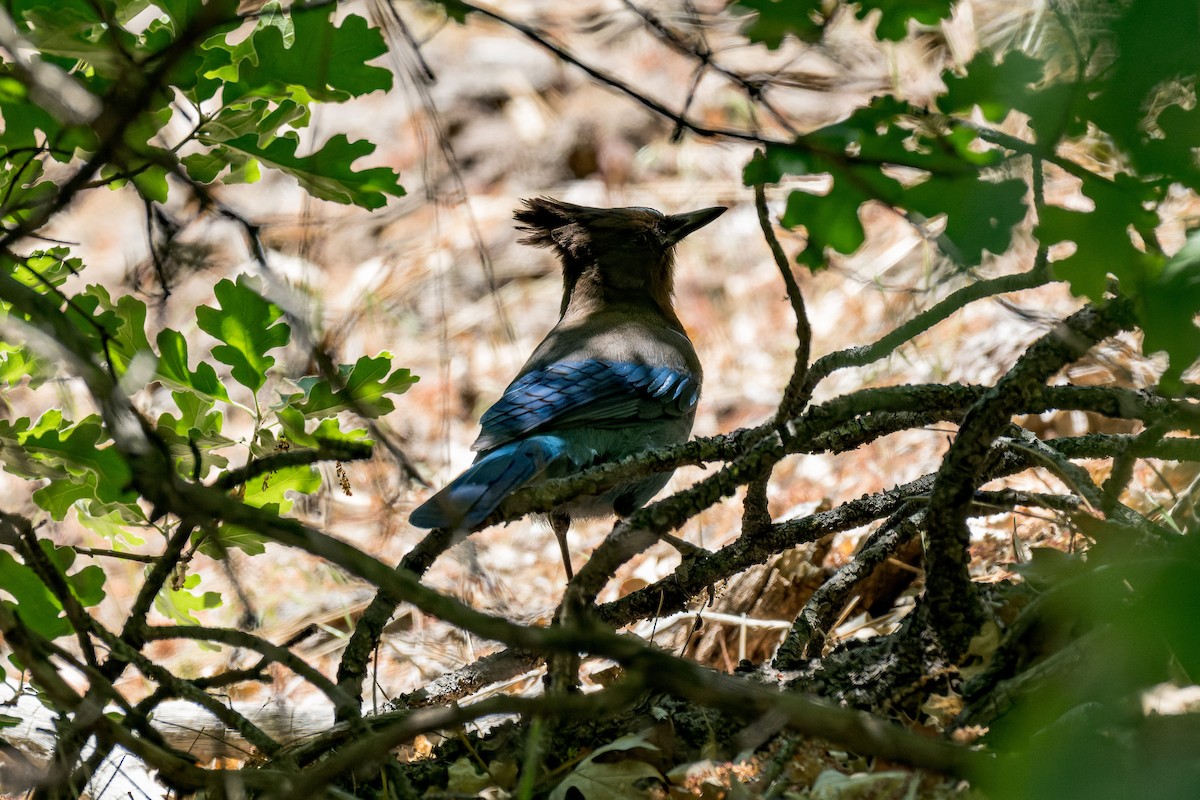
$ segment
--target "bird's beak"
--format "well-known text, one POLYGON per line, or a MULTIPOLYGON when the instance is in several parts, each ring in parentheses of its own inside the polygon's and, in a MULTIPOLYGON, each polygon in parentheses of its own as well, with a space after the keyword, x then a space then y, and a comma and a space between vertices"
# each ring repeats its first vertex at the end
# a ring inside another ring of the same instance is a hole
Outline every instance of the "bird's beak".
POLYGON ((727 210, 726 207, 713 207, 700 210, 669 216, 663 221, 664 238, 666 246, 672 246, 691 233, 706 225, 714 220, 727 210))

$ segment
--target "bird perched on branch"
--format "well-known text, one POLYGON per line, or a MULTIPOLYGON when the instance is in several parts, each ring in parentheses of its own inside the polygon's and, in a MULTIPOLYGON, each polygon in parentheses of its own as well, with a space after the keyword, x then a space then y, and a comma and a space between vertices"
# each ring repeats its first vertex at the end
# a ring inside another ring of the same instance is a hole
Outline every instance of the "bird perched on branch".
MULTIPOLYGON (((541 342, 499 400, 482 415, 481 433, 472 448, 480 452, 469 469, 411 513, 410 522, 416 527, 473 530, 511 494, 532 481, 565 476, 600 462, 687 440, 690 433, 701 388, 702 371, 696 353, 672 305, 674 246, 683 238, 721 215, 724 206, 668 216, 649 208, 589 208, 546 198, 527 200, 515 216, 526 236, 521 242, 554 249, 563 265, 563 291, 559 322, 541 342)), ((667 472, 611 489, 599 496, 577 498, 551 512, 550 521, 561 548, 568 579, 573 576, 565 537, 572 517, 628 514, 647 503, 671 477, 667 472)))

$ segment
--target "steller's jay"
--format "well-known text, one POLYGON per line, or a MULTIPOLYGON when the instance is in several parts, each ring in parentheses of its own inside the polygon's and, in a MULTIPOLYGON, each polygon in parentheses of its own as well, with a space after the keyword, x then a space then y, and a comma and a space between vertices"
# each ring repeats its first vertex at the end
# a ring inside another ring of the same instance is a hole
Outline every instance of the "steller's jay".
MULTIPOLYGON (((685 236, 716 219, 726 208, 718 207, 669 216, 648 208, 589 208, 546 198, 527 200, 514 216, 527 236, 520 242, 554 249, 563 264, 563 292, 559 322, 540 343, 501 398, 481 416, 482 432, 471 448, 479 452, 472 466, 410 514, 410 522, 416 527, 473 530, 518 489, 535 480, 565 476, 592 465, 688 439, 701 389, 702 371, 696 353, 672 306, 674 247, 685 236)), ((599 496, 577 498, 554 510, 549 517, 561 549, 568 578, 573 575, 565 536, 572 516, 627 515, 643 505, 663 487, 671 475, 667 472, 615 487, 599 496)))

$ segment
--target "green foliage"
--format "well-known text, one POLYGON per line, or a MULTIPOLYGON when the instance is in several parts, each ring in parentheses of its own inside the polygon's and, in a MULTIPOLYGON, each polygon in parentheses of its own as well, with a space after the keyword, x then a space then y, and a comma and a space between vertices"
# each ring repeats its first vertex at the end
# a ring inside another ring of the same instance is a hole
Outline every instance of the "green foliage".
POLYGON ((860 0, 856 3, 836 6, 817 0, 738 0, 731 5, 732 12, 749 16, 742 29, 749 41, 761 43, 772 49, 778 48, 787 36, 792 35, 805 42, 819 42, 823 37, 826 24, 834 17, 832 9, 853 13, 861 19, 872 19, 876 22, 875 33, 880 39, 894 41, 902 39, 908 34, 910 22, 932 25, 949 16, 953 3, 949 0, 860 0))
MULTIPOLYGON (((1048 260, 1049 277, 1065 281, 1079 297, 1104 305, 1115 292, 1132 300, 1146 353, 1165 352, 1170 361, 1159 388, 1180 392, 1182 373, 1200 359, 1200 241, 1194 231, 1177 253, 1159 244, 1166 201, 1200 190, 1200 105, 1196 104, 1200 51, 1184 42, 1200 24, 1200 11, 1194 3, 1094 3, 1058 12, 1040 27, 1039 38, 1062 45, 1031 52, 981 52, 961 68, 946 71, 936 109, 916 108, 891 95, 875 99, 843 120, 763 149, 744 168, 746 185, 782 182, 788 176, 825 177, 830 188, 822 195, 797 190, 790 192, 780 223, 806 231, 806 246, 797 259, 812 269, 859 249, 868 237, 860 218, 864 203, 882 204, 933 232, 942 254, 960 268, 981 265, 987 255, 1009 252, 1014 228, 1032 215, 1034 236, 1048 260), (1054 206, 1041 193, 1045 181, 1065 174, 1078 181, 1085 203, 1054 206)), ((1190 535, 1148 545, 1141 530, 1110 525, 1088 530, 1095 543, 1085 557, 1044 550, 1022 569, 1028 584, 1043 593, 1034 630, 1071 631, 1070 652, 1049 655, 1044 677, 1026 694, 1010 698, 1011 709, 992 725, 987 740, 1003 763, 983 784, 989 796, 1032 798, 1078 796, 1113 798, 1144 794, 1152 781, 1157 797, 1192 797, 1200 780, 1194 756, 1163 753, 1172 726, 1128 712, 1145 690, 1167 680, 1193 685, 1200 670, 1194 614, 1200 566, 1190 535)), ((823 35, 814 4, 753 0, 734 7, 759 10, 745 30, 750 38, 776 48, 789 33, 812 41, 823 35)), ((893 4, 900 15, 881 14, 876 32, 881 39, 902 35, 910 17, 926 23, 946 14, 946 4, 893 4)), ((1173 734, 1195 739, 1195 720, 1173 734)))
MULTIPOLYGON (((201 362, 194 371, 189 368, 187 343, 182 334, 176 330, 166 329, 159 333, 156 339, 159 355, 156 377, 166 385, 176 387, 183 390, 181 397, 212 398, 229 402, 229 398, 225 388, 221 383, 213 367, 206 362, 201 362)), ((176 399, 181 410, 184 410, 178 395, 176 399)), ((219 327, 220 318, 218 314, 217 322, 219 327)), ((192 419, 197 416, 193 412, 192 419)))
POLYGON ((1048 671, 1047 678, 1010 699, 1007 712, 992 724, 986 741, 1008 754, 1003 768, 990 777, 987 793, 995 798, 1051 798, 1069 796, 1120 798, 1139 793, 1147 776, 1154 775, 1155 797, 1176 798, 1193 797, 1200 780, 1194 757, 1163 748, 1164 736, 1195 740, 1195 719, 1150 716, 1140 720, 1129 713, 1125 704, 1138 701, 1144 689, 1172 680, 1191 684, 1200 670, 1194 611, 1200 601, 1200 554, 1191 536, 1168 536, 1148 550, 1137 531, 1116 524, 1091 521, 1084 526, 1094 543, 1085 556, 1035 551, 1035 559, 1022 570, 1044 593, 1034 611, 1038 621, 1027 628, 1045 641, 1029 645, 1042 648, 1058 638, 1041 632, 1073 630, 1082 635, 1056 656, 1077 658, 1083 669, 1048 671), (1131 753, 1142 762, 1136 769, 1127 762, 1131 753))
MULTIPOLYGON (((128 392, 136 409, 156 408, 157 418, 144 422, 151 447, 163 449, 175 473, 159 480, 223 482, 246 505, 286 515, 296 495, 317 492, 323 481, 316 460, 365 456, 371 445, 368 433, 348 420, 385 415, 415 378, 383 354, 336 367, 332 376, 288 376, 278 367, 292 340, 292 325, 248 275, 216 283, 214 304, 196 309, 197 327, 216 341, 205 351, 192 354, 184 331, 155 324, 144 299, 80 282, 86 266, 63 245, 14 257, 6 244, 39 229, 61 205, 92 186, 129 187, 152 206, 180 196, 210 203, 205 184, 257 181, 264 169, 290 175, 314 197, 374 209, 405 193, 392 169, 378 166, 355 170, 351 165, 374 151, 374 144, 335 134, 321 144, 304 135, 316 103, 337 103, 392 87, 392 72, 372 62, 387 51, 382 34, 358 13, 336 13, 335 3, 283 10, 277 1, 244 15, 237 0, 18 0, 5 6, 22 37, 75 93, 54 93, 8 60, 0 64, 0 216, 7 236, 0 263, 0 316, 6 340, 0 344, 0 378, 6 386, 36 388, 49 379, 83 374, 103 413, 79 416, 69 408, 48 410, 37 418, 0 419, 0 463, 7 472, 39 483, 31 498, 50 520, 61 521, 72 515, 119 551, 145 543, 150 534, 170 537, 182 524, 142 497, 127 431, 114 437, 108 391, 128 392), (228 478, 234 468, 290 451, 295 445, 312 451, 241 482, 228 478), (223 433, 231 415, 252 431, 233 438, 223 433), (80 186, 68 183, 73 170, 89 169, 80 186), (187 134, 165 133, 174 121, 187 134), (67 167, 47 171, 51 160, 67 167)), ((27 626, 52 639, 72 631, 52 584, 6 549, 0 549, 0 584, 27 626)), ((219 593, 200 590, 194 573, 159 591, 155 606, 165 616, 187 624, 222 602, 219 593)), ((191 533, 199 553, 223 558, 230 547, 261 554, 265 541, 260 533, 217 524, 191 533)), ((76 553, 40 543, 82 606, 94 605, 103 595, 104 572, 94 565, 66 576, 76 553)))
POLYGON ((217 360, 232 367, 231 376, 243 386, 255 392, 265 384, 268 370, 274 365, 274 357, 267 354, 272 350, 285 346, 290 339, 291 327, 279 320, 283 311, 264 299, 251 287, 244 276, 240 276, 236 284, 228 280, 219 281, 214 290, 220 308, 201 307, 196 310, 198 327, 223 343, 213 348, 212 353, 217 360))
POLYGON ((1070 100, 1077 87, 1071 82, 1043 83, 1047 65, 1044 61, 1021 52, 1008 53, 999 61, 993 52, 984 50, 963 68, 962 74, 945 74, 946 92, 938 98, 938 109, 947 114, 967 114, 976 107, 988 122, 1001 123, 1013 110, 1025 114, 1035 135, 1034 141, 1051 152, 1055 142, 1069 129, 1073 136, 1084 134, 1086 126, 1072 111, 1070 100))
POLYGON ((825 3, 812 0, 793 2, 786 0, 739 0, 729 7, 733 12, 749 16, 742 30, 749 40, 761 43, 772 49, 778 48, 787 36, 792 35, 805 42, 815 42, 820 40, 824 32, 824 20, 820 14, 825 3))
MULTIPOLYGON (((416 379, 405 369, 393 369, 391 354, 360 358, 355 364, 339 365, 334 382, 319 376, 300 377, 290 384, 302 390, 279 392, 284 376, 275 374, 276 356, 289 345, 291 330, 280 309, 253 290, 254 282, 244 275, 215 285, 216 307, 197 308, 198 326, 218 342, 208 351, 214 360, 229 366, 229 376, 250 399, 250 406, 231 398, 229 386, 207 362, 191 368, 186 340, 179 331, 164 328, 155 337, 158 353, 148 340, 146 304, 128 294, 114 302, 103 288, 92 285, 73 298, 71 319, 76 319, 96 358, 105 358, 116 375, 123 375, 136 360, 143 360, 156 383, 168 389, 175 410, 161 413, 153 429, 173 458, 182 477, 204 476, 215 470, 226 470, 238 449, 257 459, 296 445, 315 448, 331 444, 358 448, 371 444, 366 430, 342 427, 336 416, 344 411, 374 419, 394 409, 393 397, 404 392, 416 379), (253 417, 256 433, 250 441, 236 441, 221 433, 228 413, 247 413, 253 417), (272 393, 281 399, 269 408, 263 400, 272 393)), ((129 467, 96 414, 75 422, 55 408, 36 419, 0 420, 0 461, 10 473, 47 482, 32 494, 35 503, 57 521, 75 509, 84 522, 116 542, 136 542, 140 538, 129 530, 150 524, 133 491, 129 467)), ((288 492, 311 493, 320 488, 320 474, 309 464, 269 473, 244 487, 243 501, 285 514, 292 505, 288 492)), ((26 346, 6 344, 1 363, 14 382, 42 375, 41 360, 26 346)), ((65 263, 76 273, 83 265, 65 259, 62 250, 27 261, 48 268, 43 280, 26 280, 45 291, 61 281, 65 263)), ((223 529, 205 545, 205 552, 218 553, 224 545, 261 553, 262 537, 223 529)))
POLYGON ((1200 358, 1200 331, 1195 322, 1196 311, 1200 306, 1200 236, 1193 233, 1186 246, 1165 263, 1160 270, 1147 270, 1137 309, 1145 334, 1144 348, 1149 352, 1164 351, 1170 356, 1170 364, 1162 380, 1170 386, 1176 387, 1183 370, 1200 358))
POLYGON ((351 142, 343 135, 335 135, 319 150, 307 156, 296 156, 299 138, 286 132, 263 147, 260 136, 251 134, 225 141, 220 145, 230 163, 235 163, 243 156, 250 157, 263 164, 292 176, 313 196, 346 204, 353 203, 369 209, 379 208, 386 204, 387 195, 402 196, 405 192, 396 182, 394 173, 382 167, 355 172, 350 167, 356 160, 374 151, 374 145, 364 140, 351 142))
POLYGON ((993 178, 990 169, 1000 162, 999 152, 981 149, 978 137, 967 129, 934 131, 920 124, 916 111, 892 98, 881 98, 842 121, 797 138, 791 145, 769 146, 746 166, 743 178, 748 185, 777 182, 787 175, 830 175, 834 184, 827 194, 820 196, 797 190, 790 193, 782 222, 787 227, 805 226, 809 242, 798 258, 812 268, 822 267, 827 249, 848 255, 858 249, 866 238, 858 211, 864 203, 873 201, 900 208, 920 218, 945 217, 949 255, 966 266, 977 265, 986 251, 998 253, 1009 248, 1012 227, 1024 218, 1026 186, 1021 180, 993 178), (907 186, 887 170, 899 167, 917 171, 907 186))
MULTIPOLYGON (((19 392, 63 380, 62 408, 0 419, 0 466, 35 486, 35 535, 5 536, 0 552, 0 603, 30 631, 50 639, 80 633, 63 608, 92 608, 105 597, 105 574, 98 566, 75 567, 78 551, 46 541, 41 532, 71 517, 120 552, 136 547, 177 554, 169 569, 146 569, 151 590, 137 603, 181 624, 196 625, 224 599, 186 569, 192 558, 264 554, 270 535, 247 522, 293 513, 297 497, 321 492, 326 478, 316 463, 368 455, 372 436, 362 425, 390 413, 416 379, 387 352, 337 365, 299 350, 299 325, 247 274, 216 282, 212 303, 195 309, 199 336, 166 326, 142 297, 86 282, 86 266, 66 245, 17 253, 79 194, 105 187, 137 193, 152 214, 170 202, 231 215, 215 185, 257 182, 265 171, 287 176, 314 198, 376 210, 405 193, 393 169, 367 163, 376 143, 335 133, 317 138, 309 129, 316 103, 339 103, 393 87, 392 73, 375 62, 386 50, 384 36, 350 6, 272 3, 239 15, 239 0, 15 0, 4 6, 20 37, 71 91, 58 91, 9 59, 0 64, 0 237, 0 373, 6 405, 19 392), (302 361, 324 365, 312 376, 288 366, 302 361), (69 401, 81 386, 89 395, 84 411, 69 401)), ((1131 298, 1149 352, 1165 351, 1171 361, 1162 387, 1179 390, 1182 373, 1200 357, 1200 238, 1175 253, 1159 244, 1160 208, 1171 196, 1200 190, 1200 106, 1196 100, 1200 7, 1182 0, 1083 4, 1102 24, 1080 24, 1068 13, 1048 14, 1044 23, 1066 47, 1000 54, 986 51, 943 75, 945 87, 931 107, 918 107, 894 91, 817 130, 767 145, 744 168, 748 186, 782 182, 795 175, 826 180, 825 193, 790 192, 781 222, 808 235, 798 260, 815 269, 864 245, 863 205, 885 205, 920 227, 958 269, 971 269, 1012 248, 1014 229, 1029 218, 1040 249, 1054 254, 1048 271, 1078 295, 1104 304, 1114 291, 1131 298), (1088 205, 1050 206, 1040 187, 1051 170, 1078 180, 1088 205)), ((1200 559, 1190 537, 1163 537, 1156 550, 1130 546, 1146 531, 1104 526, 1088 532, 1095 544, 1086 557, 1038 553, 1025 572, 1048 621, 1086 629, 1078 644, 1093 674, 1051 678, 1035 695, 1020 697, 988 736, 1017 776, 993 782, 995 797, 1134 796, 1152 771, 1164 796, 1188 797, 1200 778, 1157 754, 1149 723, 1129 734, 1125 711, 1147 687, 1172 678, 1195 681, 1200 665, 1193 610, 1200 604, 1200 559), (1121 762, 1131 751, 1147 756, 1141 772, 1121 762)), ((736 0, 747 40, 778 49, 788 37, 818 43, 839 14, 871 20, 878 40, 897 40, 948 17, 950 0, 861 0, 857 3, 773 0, 736 0)), ((663 775, 641 752, 657 750, 645 738, 630 735, 590 753, 561 781, 550 797, 640 797, 663 775)), ((488 778, 464 761, 450 773, 455 790, 487 788, 488 778)), ((456 0, 443 1, 445 14, 461 23, 470 9, 456 0)))
MULTIPOLYGON (((272 2, 263 9, 272 12, 262 16, 253 36, 236 44, 219 41, 212 42, 208 52, 223 50, 228 53, 228 63, 218 68, 209 67, 209 75, 223 80, 223 97, 228 103, 250 94, 260 95, 269 92, 303 101, 338 102, 379 90, 388 91, 393 84, 390 70, 367 63, 387 52, 380 32, 359 15, 349 15, 339 27, 333 21, 334 5, 328 4, 282 14, 278 2, 272 2)), ((205 65, 221 62, 220 57, 205 65)))
MULTIPOLYGON (((781 221, 787 227, 804 227, 809 239, 798 260, 814 269, 822 267, 830 255, 854 253, 866 239, 859 212, 864 203, 881 203, 903 212, 916 222, 944 220, 939 242, 945 255, 962 267, 978 266, 986 253, 1000 254, 1009 248, 1013 228, 1025 218, 1031 188, 1029 169, 1044 170, 1046 161, 1064 162, 1062 152, 1085 152, 1103 139, 1124 168, 1112 176, 1068 165, 1094 206, 1090 211, 1055 207, 1038 198, 1036 237, 1044 247, 1066 242, 1071 249, 1052 264, 1054 276, 1068 282, 1075 293, 1102 302, 1112 279, 1135 303, 1148 352, 1165 351, 1172 361, 1163 386, 1177 389, 1179 375, 1200 356, 1200 335, 1193 321, 1200 304, 1193 286, 1194 260, 1190 250, 1172 257, 1158 246, 1155 232, 1170 184, 1200 189, 1195 83, 1200 63, 1191 46, 1177 52, 1168 44, 1200 14, 1192 4, 1172 3, 1173 13, 1139 4, 1110 9, 1111 27, 1095 26, 1075 28, 1068 14, 1055 19, 1074 49, 1047 54, 981 52, 959 71, 948 71, 935 114, 884 96, 845 119, 781 145, 770 145, 747 165, 743 179, 748 185, 776 182, 788 175, 829 176, 833 185, 823 196, 793 190, 781 221), (989 135, 970 119, 977 109, 989 123, 1002 123, 1016 113, 1032 133, 1028 140, 989 135)), ((785 32, 815 35, 808 4, 738 3, 760 9, 747 34, 775 46, 785 32)), ((896 34, 900 20, 932 21, 946 14, 945 3, 896 4, 880 17, 879 36, 896 34)))
POLYGON ((403 394, 417 379, 406 369, 397 369, 389 374, 391 354, 383 353, 374 358, 363 356, 353 365, 342 365, 339 369, 342 386, 336 390, 326 381, 313 377, 302 378, 298 383, 303 393, 288 397, 288 402, 306 417, 319 418, 330 416, 342 411, 353 410, 368 418, 374 418, 393 411, 394 404, 388 395, 403 394))
POLYGON ((49 480, 49 484, 34 493, 34 501, 57 521, 63 519, 68 509, 77 501, 94 502, 102 506, 114 503, 133 504, 136 496, 128 487, 131 475, 126 463, 112 447, 98 417, 92 414, 75 424, 64 418, 60 410, 48 410, 35 423, 24 417, 13 422, 0 421, 0 458, 9 472, 23 477, 49 480))
POLYGON ((879 16, 875 34, 881 39, 895 41, 902 39, 909 33, 910 20, 923 25, 933 25, 949 16, 953 5, 952 0, 859 0, 859 11, 857 16, 864 19, 872 12, 877 12, 879 16))
MULTIPOLYGON (((21 563, 6 550, 0 549, 0 603, 13 609, 25 625, 48 639, 70 635, 75 627, 64 615, 62 604, 33 566, 21 563)), ((50 541, 38 541, 47 567, 55 571, 78 603, 85 608, 97 605, 104 597, 104 571, 93 564, 68 575, 76 557, 75 551, 67 547, 56 547, 50 541)))
POLYGON ((40 87, 30 87, 10 63, 0 64, 0 110, 7 124, 0 150, 0 215, 8 225, 32 220, 51 203, 58 187, 45 177, 44 160, 68 161, 95 155, 104 143, 115 151, 101 166, 100 177, 114 188, 130 183, 147 201, 164 202, 181 175, 201 184, 258 180, 261 165, 294 176, 318 198, 376 208, 403 192, 393 172, 383 166, 352 172, 350 163, 374 151, 374 145, 336 135, 309 156, 297 156, 298 130, 308 125, 313 102, 340 102, 392 87, 391 72, 370 63, 387 50, 381 33, 358 14, 347 14, 335 25, 333 4, 283 11, 275 1, 244 22, 236 1, 164 0, 160 2, 114 2, 105 6, 78 1, 24 0, 11 8, 20 33, 91 95, 102 99, 116 83, 125 83, 131 93, 146 91, 146 106, 122 117, 120 135, 102 140, 103 118, 82 123, 65 119, 60 108, 39 95, 40 87), (191 103, 198 118, 184 141, 166 140, 161 133, 178 112, 169 105, 175 92, 191 103), (159 14, 138 33, 117 24, 147 10, 159 14))
POLYGON ((155 599, 155 608, 166 617, 180 624, 187 625, 197 625, 202 623, 195 613, 218 607, 223 603, 219 593, 208 591, 198 592, 194 590, 199 586, 201 579, 198 574, 187 575, 178 585, 165 588, 155 599))

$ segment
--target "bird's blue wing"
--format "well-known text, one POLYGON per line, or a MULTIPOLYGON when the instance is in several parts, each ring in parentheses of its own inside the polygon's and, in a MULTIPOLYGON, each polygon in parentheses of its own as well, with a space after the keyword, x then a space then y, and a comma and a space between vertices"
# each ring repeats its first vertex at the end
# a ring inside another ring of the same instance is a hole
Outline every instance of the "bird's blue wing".
POLYGON ((699 383, 690 373, 671 367, 593 359, 583 361, 559 362, 527 373, 513 382, 500 400, 485 412, 481 420, 482 431, 473 448, 484 451, 538 431, 586 426, 607 427, 636 421, 683 417, 693 411, 699 398, 699 383))
POLYGON ((554 461, 569 454, 569 445, 559 437, 545 434, 510 443, 478 456, 474 464, 462 474, 410 514, 410 523, 417 527, 474 530, 512 493, 543 473, 554 461))

